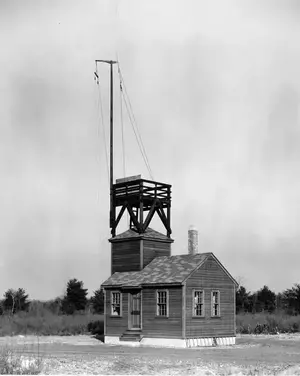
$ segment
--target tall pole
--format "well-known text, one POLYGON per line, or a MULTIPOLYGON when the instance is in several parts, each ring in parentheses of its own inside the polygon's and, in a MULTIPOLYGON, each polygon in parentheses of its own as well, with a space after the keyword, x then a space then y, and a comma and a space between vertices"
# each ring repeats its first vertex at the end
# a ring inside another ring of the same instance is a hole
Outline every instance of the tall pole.
POLYGON ((113 62, 111 62, 110 67, 110 225, 112 229, 112 236, 115 236, 115 231, 114 227, 115 219, 115 214, 113 198, 113 62))
POLYGON ((106 63, 110 64, 110 223, 111 233, 114 238, 115 235, 115 211, 113 199, 113 64, 117 64, 117 61, 107 60, 96 60, 96 65, 99 61, 99 63, 106 63))

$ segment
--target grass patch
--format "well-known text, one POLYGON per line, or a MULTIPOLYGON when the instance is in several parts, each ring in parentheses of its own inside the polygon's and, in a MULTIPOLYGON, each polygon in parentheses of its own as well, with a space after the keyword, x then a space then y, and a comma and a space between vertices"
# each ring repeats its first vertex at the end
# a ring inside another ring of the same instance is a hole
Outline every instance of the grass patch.
MULTIPOLYGON (((71 315, 58 315, 46 309, 35 312, 20 312, 12 316, 4 315, 0 316, 0 336, 29 335, 80 335, 84 334, 103 335, 104 331, 104 320, 103 315, 87 313, 78 313, 71 315)), ((238 333, 245 334, 261 334, 294 333, 300 331, 300 315, 296 316, 287 315, 283 312, 277 312, 272 314, 266 313, 241 313, 236 316, 236 328, 238 333)))
POLYGON ((35 357, 33 356, 23 355, 15 350, 8 347, 4 347, 0 349, 0 374, 3 375, 11 374, 20 375, 36 375, 41 373, 43 365, 43 360, 39 356, 35 357))
POLYGON ((46 310, 35 315, 31 312, 20 312, 12 316, 5 316, 7 315, 0 316, 0 336, 23 335, 73 335, 88 334, 93 328, 91 323, 97 322, 97 333, 101 331, 102 326, 102 333, 98 333, 103 335, 103 315, 87 314, 58 315, 46 310))
POLYGON ((236 317, 236 328, 238 333, 247 334, 266 334, 289 333, 294 333, 300 331, 300 315, 296 316, 291 316, 286 314, 282 312, 277 312, 272 314, 266 313, 258 313, 252 314, 248 313, 238 314, 236 317))

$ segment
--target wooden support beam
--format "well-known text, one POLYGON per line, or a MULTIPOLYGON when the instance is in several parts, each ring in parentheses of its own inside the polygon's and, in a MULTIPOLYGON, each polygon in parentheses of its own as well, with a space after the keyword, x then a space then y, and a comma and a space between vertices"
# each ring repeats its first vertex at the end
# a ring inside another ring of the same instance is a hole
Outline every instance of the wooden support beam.
POLYGON ((156 207, 156 211, 164 225, 167 230, 167 225, 162 215, 160 210, 162 210, 158 207, 156 207))
POLYGON ((140 232, 143 232, 143 220, 144 222, 143 215, 143 211, 144 213, 143 206, 143 200, 141 195, 140 200, 139 216, 140 230, 140 232))
POLYGON ((153 216, 154 215, 157 203, 157 199, 156 201, 155 199, 148 214, 144 223, 143 224, 143 231, 145 231, 148 227, 153 216))
MULTIPOLYGON (((170 230, 171 228, 171 205, 170 192, 171 190, 169 186, 168 191, 168 195, 169 199, 167 205, 167 222, 170 230)), ((170 237, 171 233, 170 231, 167 231, 167 236, 170 237)))
POLYGON ((157 207, 156 210, 167 231, 167 232, 171 234, 171 230, 168 224, 167 218, 162 207, 157 207))
POLYGON ((137 229, 139 232, 141 229, 141 228, 140 224, 137 219, 130 204, 131 203, 127 203, 127 209, 129 213, 130 217, 130 218, 137 229))
POLYGON ((115 227, 117 227, 122 216, 127 206, 127 202, 126 204, 125 202, 121 209, 119 213, 115 223, 115 227))

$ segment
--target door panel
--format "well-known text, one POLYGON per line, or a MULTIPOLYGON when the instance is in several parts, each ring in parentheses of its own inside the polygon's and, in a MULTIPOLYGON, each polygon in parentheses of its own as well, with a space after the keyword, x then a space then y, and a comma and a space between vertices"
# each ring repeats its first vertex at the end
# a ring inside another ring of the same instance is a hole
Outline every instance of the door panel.
POLYGON ((132 292, 134 293, 130 293, 130 307, 129 305, 130 311, 130 328, 132 329, 136 329, 141 327, 141 293, 139 292, 132 292))

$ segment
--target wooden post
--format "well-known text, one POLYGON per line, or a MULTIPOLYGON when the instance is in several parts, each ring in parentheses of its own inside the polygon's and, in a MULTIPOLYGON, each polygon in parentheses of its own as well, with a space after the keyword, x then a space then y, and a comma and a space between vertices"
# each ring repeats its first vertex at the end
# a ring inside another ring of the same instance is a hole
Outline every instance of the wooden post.
POLYGON ((106 331, 107 333, 106 324, 106 317, 107 311, 106 307, 107 303, 107 295, 108 295, 105 289, 103 290, 104 296, 104 340, 105 342, 106 331))
POLYGON ((186 284, 185 282, 182 286, 182 338, 185 339, 186 337, 186 284))
MULTIPOLYGON (((170 187, 168 187, 167 192, 168 203, 167 206, 167 221, 169 229, 171 229, 171 200, 170 198, 171 194, 170 190, 171 191, 170 187)), ((167 233, 167 237, 169 237, 169 239, 171 234, 169 230, 168 229, 167 233)))
POLYGON ((143 221, 144 223, 143 214, 143 209, 144 211, 143 204, 143 183, 141 182, 140 181, 139 194, 140 207, 139 210, 140 210, 139 215, 139 219, 140 227, 139 232, 142 233, 143 231, 143 221))

